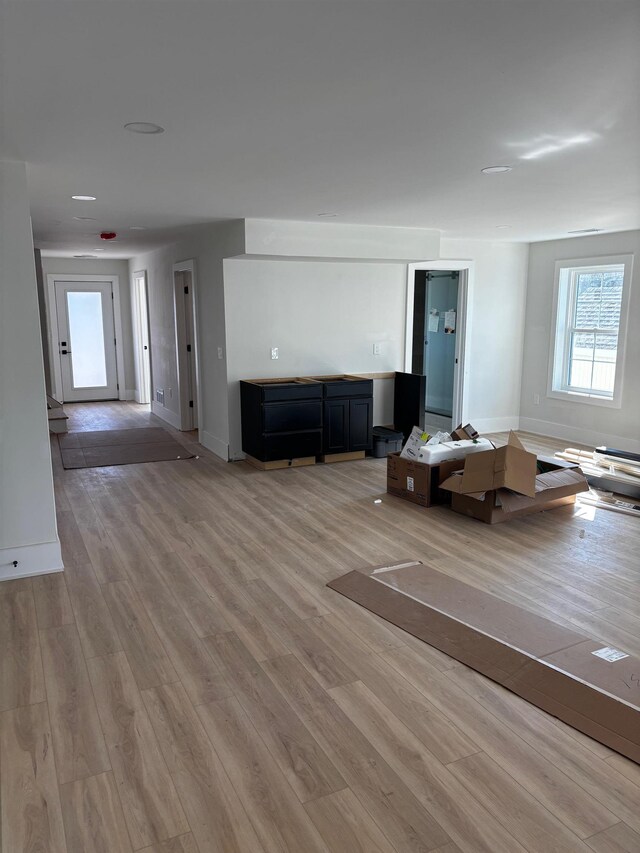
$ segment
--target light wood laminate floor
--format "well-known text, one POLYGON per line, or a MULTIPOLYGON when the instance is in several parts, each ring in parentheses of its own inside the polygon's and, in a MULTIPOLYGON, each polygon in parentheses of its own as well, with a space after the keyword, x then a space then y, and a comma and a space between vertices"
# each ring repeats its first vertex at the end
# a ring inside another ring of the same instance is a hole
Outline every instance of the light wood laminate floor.
MULTIPOLYGON (((66 572, 0 584, 0 791, 2 806, 1 853, 132 853, 317 853, 461 853, 639 852, 640 848, 640 768, 456 662, 325 588, 326 581, 356 567, 413 557, 518 605, 640 655, 638 519, 590 507, 562 509, 491 527, 439 507, 427 511, 385 494, 386 462, 378 459, 269 472, 219 461, 187 436, 167 428, 200 457, 183 461, 64 471, 53 440, 58 515, 66 572)), ((162 424, 143 407, 119 403, 69 405, 70 429, 110 429, 162 424)), ((529 448, 551 450, 561 445, 523 434, 529 448)))

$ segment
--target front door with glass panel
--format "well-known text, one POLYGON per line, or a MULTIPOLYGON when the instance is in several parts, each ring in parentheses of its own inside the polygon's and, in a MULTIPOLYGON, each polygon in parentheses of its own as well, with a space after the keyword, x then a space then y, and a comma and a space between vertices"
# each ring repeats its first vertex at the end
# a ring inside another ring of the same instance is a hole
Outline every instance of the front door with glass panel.
POLYGON ((58 329, 58 343, 61 368, 63 402, 113 399, 118 399, 117 373, 112 288, 111 282, 75 282, 55 281, 55 288, 58 329))

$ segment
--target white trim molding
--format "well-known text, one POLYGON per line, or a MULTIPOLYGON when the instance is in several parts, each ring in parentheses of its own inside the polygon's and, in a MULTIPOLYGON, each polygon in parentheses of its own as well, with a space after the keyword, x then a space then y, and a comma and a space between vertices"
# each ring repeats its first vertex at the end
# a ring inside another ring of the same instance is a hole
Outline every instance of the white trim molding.
POLYGON ((224 461, 229 461, 229 447, 228 443, 223 441, 205 430, 200 430, 199 437, 199 442, 218 457, 224 461))
POLYGON ((448 270, 460 272, 458 293, 456 343, 453 398, 453 410, 452 419, 454 423, 468 422, 469 416, 467 410, 465 389, 468 379, 469 366, 466 357, 466 344, 471 338, 471 312, 469 308, 472 302, 475 266, 474 261, 461 259, 437 259, 407 264, 407 281, 405 315, 405 351, 404 368, 406 372, 412 372, 413 326, 413 310, 415 283, 415 272, 419 270, 448 270))
POLYGON ((0 549, 0 582, 8 580, 59 572, 64 570, 61 552, 60 541, 56 541, 0 549))
POLYGON ((180 415, 172 411, 157 401, 153 400, 151 402, 151 413, 168 423, 176 429, 179 430, 181 429, 180 415))
POLYGON ((625 437, 569 425, 530 418, 520 417, 520 430, 548 437, 566 440, 573 444, 578 443, 593 447, 604 445, 635 453, 640 453, 640 440, 625 437))
POLYGON ((471 421, 473 427, 481 434, 487 433, 508 431, 509 430, 518 430, 521 426, 521 419, 516 415, 493 418, 475 419, 471 421))

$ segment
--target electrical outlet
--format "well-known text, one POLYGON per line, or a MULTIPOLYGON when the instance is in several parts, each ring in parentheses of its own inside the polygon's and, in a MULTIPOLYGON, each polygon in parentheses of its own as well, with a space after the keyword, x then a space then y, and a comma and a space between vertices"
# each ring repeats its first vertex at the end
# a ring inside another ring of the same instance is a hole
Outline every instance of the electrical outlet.
POLYGON ((218 347, 217 350, 217 356, 219 360, 223 359, 223 349, 222 347, 218 347))
POLYGON ((382 344, 380 343, 374 343, 373 346, 373 354, 376 355, 380 355, 382 351, 382 344))
POLYGON ((539 394, 534 394, 533 399, 534 406, 535 405, 539 405, 540 403, 540 398, 539 394))
POLYGON ((279 348, 277 347, 272 347, 271 350, 271 360, 275 360, 279 358, 279 348))

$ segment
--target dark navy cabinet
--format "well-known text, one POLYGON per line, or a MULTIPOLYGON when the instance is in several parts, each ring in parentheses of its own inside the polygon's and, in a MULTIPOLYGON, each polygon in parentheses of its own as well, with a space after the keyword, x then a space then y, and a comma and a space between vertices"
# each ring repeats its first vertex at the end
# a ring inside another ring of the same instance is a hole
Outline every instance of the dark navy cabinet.
POLYGON ((322 430, 323 416, 322 385, 309 380, 295 379, 253 380, 241 381, 242 448, 244 453, 262 462, 293 459, 319 455, 322 451, 322 430))
POLYGON ((373 419, 373 380, 364 378, 344 376, 345 377, 313 377, 322 384, 324 405, 323 412, 323 454, 335 454, 371 450, 373 441, 372 435, 373 419))
POLYGON ((241 381, 242 448, 244 453, 256 460, 264 463, 371 450, 373 443, 373 383, 371 379, 343 375, 333 376, 241 381))

